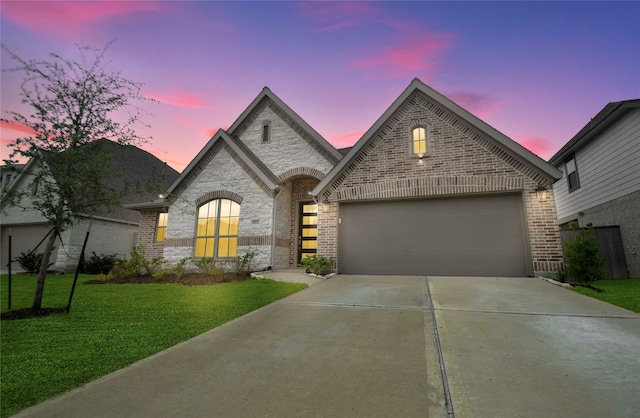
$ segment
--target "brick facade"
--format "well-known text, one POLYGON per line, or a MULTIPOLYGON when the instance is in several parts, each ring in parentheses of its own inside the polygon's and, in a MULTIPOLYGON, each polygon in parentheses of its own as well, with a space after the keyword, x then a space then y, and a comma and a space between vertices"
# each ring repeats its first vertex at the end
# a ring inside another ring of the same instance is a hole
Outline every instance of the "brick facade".
POLYGON ((456 117, 423 94, 416 92, 387 120, 322 197, 330 202, 323 205, 319 228, 320 234, 319 253, 336 258, 338 250, 338 208, 340 202, 373 199, 391 199, 462 195, 478 193, 523 192, 528 240, 534 274, 553 274, 561 264, 562 258, 559 229, 556 224, 555 206, 550 182, 532 168, 513 156, 472 126, 456 117), (429 149, 428 156, 421 159, 413 156, 410 144, 411 130, 416 126, 426 126, 429 149), (540 184, 548 189, 545 203, 538 201, 535 191, 540 184))
POLYGON ((298 235, 300 202, 318 201, 318 253, 336 259, 338 254, 339 203, 353 201, 418 198, 496 193, 519 193, 522 197, 529 257, 534 274, 552 274, 563 262, 550 174, 524 156, 525 150, 514 150, 422 92, 417 90, 405 98, 376 128, 349 156, 350 160, 340 160, 339 153, 331 149, 278 99, 268 94, 261 100, 256 99, 241 119, 232 126, 226 140, 211 141, 191 165, 169 197, 167 240, 163 243, 153 243, 158 210, 143 211, 138 242, 147 245, 147 257, 161 253, 170 264, 193 255, 198 206, 214 198, 225 197, 240 203, 239 255, 250 249, 257 251, 256 268, 296 266, 298 258, 298 235), (426 128, 428 151, 424 158, 414 157, 411 147, 411 129, 417 126, 426 128), (548 189, 546 201, 538 201, 536 191, 541 185, 548 189), (321 185, 323 191, 314 197, 309 193, 321 185), (268 140, 263 140, 264 126, 269 126, 268 140))

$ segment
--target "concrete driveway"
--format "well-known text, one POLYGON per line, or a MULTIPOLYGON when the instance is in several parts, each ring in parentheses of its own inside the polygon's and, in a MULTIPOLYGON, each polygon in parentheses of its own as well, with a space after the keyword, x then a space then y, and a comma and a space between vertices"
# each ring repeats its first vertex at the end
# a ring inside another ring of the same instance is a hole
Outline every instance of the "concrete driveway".
POLYGON ((586 298, 538 279, 444 278, 369 276, 336 276, 142 361, 22 413, 26 417, 367 417, 632 417, 640 408, 640 319, 638 315, 586 298))

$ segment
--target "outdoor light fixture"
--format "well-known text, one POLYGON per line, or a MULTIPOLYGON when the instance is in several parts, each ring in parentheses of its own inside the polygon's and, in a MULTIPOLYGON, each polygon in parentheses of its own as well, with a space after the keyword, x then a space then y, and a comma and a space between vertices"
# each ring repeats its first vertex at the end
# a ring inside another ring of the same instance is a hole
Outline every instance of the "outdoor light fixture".
POLYGON ((545 202, 547 199, 547 188, 539 184, 535 191, 536 193, 537 198, 539 202, 545 202))

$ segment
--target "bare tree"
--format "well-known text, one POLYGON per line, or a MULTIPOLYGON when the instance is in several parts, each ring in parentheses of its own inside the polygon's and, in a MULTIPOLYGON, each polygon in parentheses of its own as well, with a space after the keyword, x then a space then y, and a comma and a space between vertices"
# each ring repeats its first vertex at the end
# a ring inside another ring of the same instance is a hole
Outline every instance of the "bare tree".
POLYGON ((28 167, 32 176, 30 187, 3 191, 2 205, 20 206, 25 196, 25 190, 37 189, 32 204, 51 224, 54 232, 48 237, 39 271, 32 309, 40 310, 47 270, 58 234, 72 226, 81 214, 89 214, 99 209, 103 210, 117 206, 122 190, 116 190, 105 180, 114 175, 109 155, 103 150, 102 144, 108 140, 124 145, 146 142, 133 131, 144 113, 138 105, 145 98, 140 95, 141 84, 123 78, 120 73, 108 71, 105 56, 111 42, 103 48, 79 47, 80 57, 77 62, 52 53, 47 60, 25 60, 9 50, 5 45, 1 46, 18 65, 5 71, 24 74, 20 92, 21 100, 30 110, 28 114, 12 111, 1 121, 26 125, 34 133, 17 139, 10 146, 11 152, 5 164, 15 167, 18 161, 28 159, 28 167))

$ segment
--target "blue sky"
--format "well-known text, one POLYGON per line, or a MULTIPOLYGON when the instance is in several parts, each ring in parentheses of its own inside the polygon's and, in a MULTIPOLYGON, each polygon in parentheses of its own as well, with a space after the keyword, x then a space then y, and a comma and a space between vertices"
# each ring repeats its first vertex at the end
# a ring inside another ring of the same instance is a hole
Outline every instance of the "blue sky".
MULTIPOLYGON (((138 131, 153 138, 143 147, 181 171, 219 128, 228 128, 266 85, 337 148, 353 145, 416 76, 508 136, 547 160, 609 102, 640 98, 640 2, 263 2, 164 1, 16 2, 3 0, 0 4, 2 44, 25 58, 44 58, 50 51, 72 58, 77 57, 76 44, 100 47, 117 38, 108 53, 111 68, 129 79, 143 83, 142 94, 160 101, 147 104, 149 128, 138 131)), ((5 71, 0 94, 2 111, 21 109, 17 89, 20 79, 5 71)), ((3 124, 1 133, 3 146, 23 134, 19 127, 3 124)), ((9 68, 12 63, 2 51, 2 68, 9 68)))

